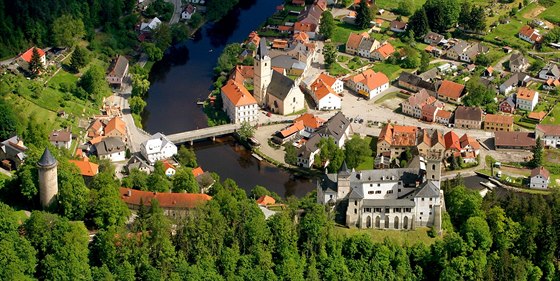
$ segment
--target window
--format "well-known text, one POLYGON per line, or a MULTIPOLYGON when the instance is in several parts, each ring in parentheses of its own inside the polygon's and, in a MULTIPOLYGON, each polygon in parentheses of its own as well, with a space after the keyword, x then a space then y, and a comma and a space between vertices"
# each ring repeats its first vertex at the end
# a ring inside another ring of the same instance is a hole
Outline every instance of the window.
POLYGON ((401 191, 401 189, 398 189, 399 194, 401 191))
POLYGON ((370 208, 364 208, 364 212, 371 212, 372 209, 370 208))
POLYGON ((377 190, 376 189, 375 194, 381 194, 381 190, 377 190))
POLYGON ((393 190, 387 190, 387 194, 392 194, 393 192, 393 190))
POLYGON ((378 182, 377 186, 380 187, 380 184, 378 182))
POLYGON ((393 208, 393 212, 398 213, 402 212, 401 211, 401 208, 393 208))
POLYGON ((431 209, 433 205, 429 205, 430 210, 431 209))
POLYGON ((333 195, 330 195, 330 199, 334 198, 333 197, 333 195))
POLYGON ((420 212, 420 215, 423 215, 423 212, 420 212))
POLYGON ((370 187, 374 186, 372 185, 374 184, 370 184, 370 187))
POLYGON ((368 191, 368 194, 374 194, 374 191, 368 191))
POLYGON ((357 214, 357 209, 355 207, 354 212, 354 214, 357 214))
POLYGON ((357 204, 357 200, 355 200, 354 203, 355 207, 357 204))
POLYGON ((411 212, 411 208, 404 208, 404 211, 407 212, 411 212))
POLYGON ((374 208, 374 212, 380 212, 378 213, 382 212, 382 208, 374 208))
POLYGON ((425 198, 420 199, 423 201, 425 201, 425 198))
POLYGON ((390 213, 390 208, 385 208, 385 213, 390 213))
POLYGON ((430 198, 430 201, 433 201, 433 198, 430 198))

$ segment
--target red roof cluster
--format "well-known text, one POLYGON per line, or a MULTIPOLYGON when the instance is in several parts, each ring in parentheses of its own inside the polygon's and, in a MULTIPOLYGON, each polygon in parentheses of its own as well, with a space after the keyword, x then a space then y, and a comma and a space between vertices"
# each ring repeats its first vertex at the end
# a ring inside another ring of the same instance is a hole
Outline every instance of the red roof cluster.
POLYGON ((123 188, 119 188, 121 200, 130 205, 140 206, 142 204, 150 206, 152 199, 156 199, 162 208, 194 208, 212 199, 211 196, 204 194, 182 193, 162 193, 136 190, 128 188, 123 188))

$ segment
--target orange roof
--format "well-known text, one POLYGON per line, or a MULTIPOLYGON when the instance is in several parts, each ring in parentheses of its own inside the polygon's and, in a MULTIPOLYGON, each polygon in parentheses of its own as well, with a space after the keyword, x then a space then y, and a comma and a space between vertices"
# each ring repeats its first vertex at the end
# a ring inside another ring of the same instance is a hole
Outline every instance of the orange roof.
POLYGON ((546 82, 547 85, 550 86, 560 87, 560 81, 557 79, 555 80, 551 78, 549 78, 546 82))
POLYGON ((121 200, 128 204, 138 206, 142 203, 147 206, 151 206, 151 200, 156 199, 162 208, 194 208, 212 199, 211 196, 204 194, 182 193, 160 193, 147 191, 143 191, 120 187, 119 189, 121 200))
POLYGON ((428 45, 424 50, 427 52, 431 52, 432 51, 434 47, 430 45, 428 45))
POLYGON ((331 87, 334 85, 337 80, 337 78, 336 78, 324 73, 321 73, 317 79, 316 80, 316 81, 320 80, 324 82, 327 85, 331 87))
POLYGON ((204 172, 202 168, 201 167, 197 167, 193 169, 192 172, 195 178, 196 177, 197 177, 203 174, 204 174, 204 172))
POLYGON ((126 135, 126 123, 119 117, 114 117, 108 122, 105 128, 105 133, 106 135, 114 130, 116 130, 123 135, 126 135))
POLYGON ((359 74, 358 74, 351 78, 354 82, 359 82, 367 86, 368 89, 372 90, 377 88, 383 85, 384 84, 389 83, 389 80, 387 76, 381 72, 377 72, 377 73, 371 69, 369 69, 359 74))
POLYGON ((339 95, 335 93, 330 86, 326 84, 323 80, 319 79, 317 79, 311 86, 311 90, 314 94, 317 100, 321 100, 329 94, 334 94, 332 95, 338 96, 339 95))
POLYGON ((94 145, 102 141, 105 137, 106 136, 98 136, 93 138, 89 141, 92 145, 94 145))
POLYGON ((531 112, 528 114, 528 118, 537 120, 541 121, 546 115, 546 112, 541 111, 539 112, 531 112))
POLYGON ((436 113, 436 117, 439 117, 445 119, 449 119, 451 117, 452 113, 452 112, 445 110, 440 110, 436 113))
POLYGON ((176 170, 175 166, 174 166, 170 163, 167 161, 162 161, 163 167, 164 167, 164 171, 168 171, 166 170, 171 169, 176 170))
POLYGON ((276 203, 275 199, 267 195, 264 195, 257 199, 257 204, 262 205, 272 205, 276 203))
POLYGON ((375 19, 375 21, 377 24, 381 24, 385 21, 384 20, 380 18, 376 18, 378 19, 375 19))
POLYGON ((252 79, 254 76, 254 67, 252 66, 236 65, 235 69, 230 79, 234 79, 238 84, 242 84, 248 79, 252 79))
MULTIPOLYGON (((31 62, 32 55, 33 53, 33 48, 35 47, 33 47, 29 49, 20 56, 22 59, 29 63, 30 62, 31 62)), ((36 48, 38 52, 40 57, 41 57, 45 56, 45 52, 41 49, 40 48, 36 48)))
POLYGON ((259 45, 260 39, 260 38, 257 32, 255 31, 253 31, 249 34, 248 39, 248 43, 252 43, 257 46, 259 45))
POLYGON ((231 101, 234 106, 241 106, 255 104, 257 103, 255 99, 243 85, 237 83, 233 80, 230 79, 225 86, 221 88, 223 94, 231 101))
POLYGON ((413 126, 407 126, 395 125, 387 124, 382 130, 379 136, 379 140, 384 140, 391 145, 400 146, 412 146, 416 145, 416 137, 418 128, 413 126))
POLYGON ((464 148, 467 146, 471 146, 472 148, 476 150, 480 149, 480 145, 476 139, 468 136, 469 135, 465 134, 460 138, 461 147, 464 148))
POLYGON ((281 131, 280 132, 280 133, 284 138, 289 136, 304 129, 305 127, 302 121, 297 121, 289 127, 281 131))
POLYGON ((380 56, 386 59, 387 58, 395 52, 395 50, 393 46, 389 43, 387 43, 382 46, 378 48, 378 49, 374 51, 377 52, 381 55, 380 56))
POLYGON ((535 31, 535 29, 534 29, 528 25, 525 25, 520 29, 519 34, 524 35, 522 36, 530 37, 535 31))
POLYGON ((272 48, 284 49, 288 47, 288 41, 279 39, 274 39, 273 41, 272 48))
POLYGON ((445 145, 446 149, 455 149, 459 151, 461 150, 461 147, 458 135, 453 132, 454 131, 450 131, 444 135, 444 137, 445 145))
POLYGON ((315 24, 299 22, 296 22, 294 25, 294 31, 307 32, 313 32, 317 29, 317 25, 315 24))
POLYGON ((285 73, 285 69, 281 67, 278 67, 272 66, 272 70, 282 74, 284 75, 285 73))
POLYGON ((281 31, 288 31, 292 30, 292 26, 288 26, 283 25, 279 26, 278 25, 278 30, 281 31))
POLYGON ((354 49, 358 49, 360 43, 363 37, 362 35, 355 33, 351 33, 348 38, 347 40, 346 47, 349 48, 354 49))
POLYGON ((517 94, 517 98, 520 99, 531 101, 532 101, 536 93, 536 91, 524 87, 520 87, 518 90, 517 94))
POLYGON ((492 74, 494 70, 492 66, 488 66, 490 67, 487 67, 486 71, 491 74, 492 74))
POLYGON ((308 42, 309 40, 309 36, 304 32, 299 32, 295 34, 294 33, 293 39, 297 41, 308 42))
POLYGON ((77 166, 80 171, 81 176, 87 176, 91 177, 97 175, 99 170, 99 165, 88 161, 86 160, 69 160, 69 162, 77 166))
POLYGON ((488 122, 502 124, 510 125, 513 124, 513 117, 511 116, 502 115, 492 114, 487 114, 485 118, 485 122, 488 122))
POLYGON ((75 154, 75 156, 79 158, 82 158, 86 155, 82 152, 84 151, 80 148, 77 148, 75 154))
POLYGON ((465 86, 448 80, 444 80, 441 85, 437 92, 441 95, 444 96, 456 99, 460 97, 462 94, 465 86))
POLYGON ((326 120, 323 119, 319 117, 309 113, 305 113, 294 120, 294 122, 302 121, 305 127, 316 129, 323 125, 326 120))

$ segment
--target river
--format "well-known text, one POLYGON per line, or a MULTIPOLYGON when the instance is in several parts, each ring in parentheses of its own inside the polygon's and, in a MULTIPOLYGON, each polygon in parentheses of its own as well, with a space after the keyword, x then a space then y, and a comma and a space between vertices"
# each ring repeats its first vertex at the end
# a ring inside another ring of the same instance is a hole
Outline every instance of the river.
MULTIPOLYGON (((166 134, 206 127, 207 119, 201 108, 195 104, 197 100, 204 100, 212 88, 213 78, 213 69, 219 56, 226 45, 235 42, 242 42, 250 32, 257 29, 275 10, 276 6, 281 4, 283 0, 242 0, 243 4, 232 11, 219 22, 207 24, 194 34, 193 39, 169 48, 163 59, 154 65, 150 74, 151 86, 147 96, 147 106, 142 116, 144 128, 151 133, 161 132, 166 134)), ((223 138, 214 143, 210 141, 196 143, 194 147, 199 164, 206 170, 218 173, 222 179, 231 178, 247 191, 256 185, 262 185, 284 197, 294 195, 301 197, 315 188, 314 180, 296 178, 284 170, 263 162, 259 162, 230 138, 223 138)))

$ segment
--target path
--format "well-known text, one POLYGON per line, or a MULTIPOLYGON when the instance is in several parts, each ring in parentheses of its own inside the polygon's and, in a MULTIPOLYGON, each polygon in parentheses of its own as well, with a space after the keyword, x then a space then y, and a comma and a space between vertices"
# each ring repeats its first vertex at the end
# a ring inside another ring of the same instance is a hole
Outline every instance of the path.
POLYGON ((182 6, 181 0, 166 0, 166 1, 171 3, 174 5, 174 9, 173 14, 169 22, 169 24, 173 24, 179 22, 181 14, 181 10, 182 6))
POLYGON ((131 113, 130 107, 128 101, 131 95, 131 90, 132 88, 129 84, 120 91, 115 94, 117 98, 118 102, 121 106, 122 112, 122 120, 126 123, 128 136, 127 136, 129 148, 132 153, 140 151, 140 147, 141 143, 149 139, 150 135, 141 129, 136 126, 134 119, 131 113))
POLYGON ((504 72, 503 65, 504 62, 508 61, 511 57, 513 53, 510 53, 498 61, 493 67, 493 69, 500 72, 504 72))

